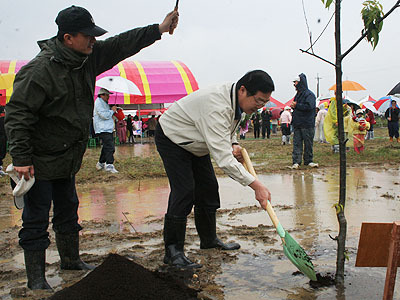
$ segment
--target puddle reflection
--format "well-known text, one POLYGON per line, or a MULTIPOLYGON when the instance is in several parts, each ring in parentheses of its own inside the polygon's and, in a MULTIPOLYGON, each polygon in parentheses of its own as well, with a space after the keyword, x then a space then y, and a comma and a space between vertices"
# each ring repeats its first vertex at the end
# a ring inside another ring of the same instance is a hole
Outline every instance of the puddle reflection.
MULTIPOLYGON (((269 188, 272 194, 272 204, 281 223, 301 245, 314 256, 320 271, 327 264, 333 271, 335 258, 335 244, 329 239, 328 232, 333 236, 337 235, 338 226, 335 211, 332 206, 339 200, 339 178, 337 169, 328 169, 311 173, 298 171, 284 174, 259 175, 259 179, 269 188)), ((310 289, 306 278, 299 276, 292 276, 293 267, 287 259, 273 259, 265 252, 267 247, 263 246, 259 248, 250 240, 241 243, 244 252, 239 255, 236 264, 221 264, 221 272, 216 279, 216 283, 224 287, 224 299, 345 299, 371 291, 371 286, 379 292, 383 289, 385 270, 374 270, 366 272, 355 267, 353 262, 347 265, 348 279, 356 283, 346 288, 346 295, 336 292, 334 288, 315 291, 310 289)), ((155 230, 154 226, 162 227, 160 223, 151 226, 146 224, 148 220, 161 218, 166 212, 169 190, 167 178, 126 182, 122 184, 94 184, 89 187, 77 189, 80 201, 79 216, 81 221, 102 220, 118 223, 126 221, 123 212, 138 231, 145 232, 155 230)), ((400 170, 350 168, 347 175, 347 196, 345 213, 348 224, 347 246, 350 250, 357 248, 361 222, 392 222, 398 219, 400 198, 400 170)), ((242 186, 231 179, 223 177, 218 179, 221 193, 221 208, 232 209, 258 205, 252 190, 242 186)), ((218 220, 219 226, 236 225, 258 226, 260 224, 271 225, 268 214, 260 209, 231 215, 220 214, 218 220)), ((21 211, 17 210, 11 201, 1 201, 0 230, 20 224, 21 211)), ((123 150, 118 155, 135 155, 133 148, 141 149, 135 145, 122 147, 130 150, 123 150)), ((142 151, 150 151, 154 145, 143 145, 142 151)), ((276 244, 270 247, 282 249, 278 238, 276 244)), ((354 259, 356 249, 350 253, 354 259)), ((265 233, 276 235, 273 231, 265 233)), ((22 259, 18 262, 22 267, 22 259)))

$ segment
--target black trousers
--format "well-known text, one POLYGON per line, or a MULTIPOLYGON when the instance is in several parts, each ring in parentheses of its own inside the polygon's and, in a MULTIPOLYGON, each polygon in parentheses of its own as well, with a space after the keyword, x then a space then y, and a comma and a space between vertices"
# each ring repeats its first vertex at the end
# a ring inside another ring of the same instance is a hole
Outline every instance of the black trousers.
POLYGON ((255 140, 256 139, 260 137, 260 126, 255 126, 253 130, 255 140))
POLYGON ((172 216, 185 217, 190 214, 193 205, 211 210, 220 208, 219 187, 209 155, 198 157, 180 147, 165 136, 160 124, 157 124, 155 135, 155 142, 159 153, 162 159, 170 184, 170 192, 168 204, 167 214, 172 216))
POLYGON ((75 177, 66 179, 48 180, 36 180, 34 184, 24 198, 24 207, 22 215, 22 228, 19 233, 19 243, 22 248, 26 250, 35 251, 47 249, 50 243, 48 230, 49 222, 49 213, 52 201, 53 203, 53 216, 52 220, 53 226, 53 230, 58 233, 71 233, 80 231, 82 228, 78 223, 78 212, 79 201, 76 193, 75 184, 75 177))
POLYGON ((389 137, 394 138, 392 137, 399 138, 399 123, 397 122, 388 122, 388 127, 389 137))
POLYGON ((4 165, 3 164, 3 159, 5 158, 6 154, 6 146, 7 140, 5 135, 0 135, 0 166, 4 165))
POLYGON ((268 140, 270 138, 271 130, 270 122, 266 123, 268 124, 262 124, 262 137, 264 140, 267 132, 267 136, 268 140))
POLYGON ((102 144, 103 144, 99 160, 100 163, 114 164, 114 156, 113 156, 115 151, 114 138, 112 133, 109 133, 103 132, 99 134, 99 138, 102 140, 102 144))

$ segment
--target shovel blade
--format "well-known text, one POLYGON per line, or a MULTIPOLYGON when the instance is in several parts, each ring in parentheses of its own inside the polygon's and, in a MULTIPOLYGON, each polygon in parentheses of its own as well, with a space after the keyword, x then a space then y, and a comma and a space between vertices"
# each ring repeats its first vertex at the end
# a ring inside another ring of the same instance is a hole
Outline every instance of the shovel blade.
POLYGON ((316 274, 312 262, 310 258, 305 251, 291 236, 286 230, 285 233, 285 238, 284 253, 288 258, 298 269, 300 271, 310 279, 313 281, 317 281, 316 274))

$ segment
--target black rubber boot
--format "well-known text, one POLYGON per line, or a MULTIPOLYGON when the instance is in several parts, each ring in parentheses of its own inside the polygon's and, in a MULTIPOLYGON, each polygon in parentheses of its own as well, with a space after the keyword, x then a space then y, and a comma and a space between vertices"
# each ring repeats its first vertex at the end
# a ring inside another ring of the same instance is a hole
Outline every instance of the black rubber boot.
POLYGON ((203 266, 200 264, 194 263, 187 258, 184 253, 184 245, 186 229, 187 217, 182 217, 170 216, 166 214, 164 221, 164 236, 165 250, 164 263, 180 268, 200 268, 203 266))
POLYGON ((48 290, 53 290, 47 282, 45 276, 45 250, 34 251, 24 250, 25 264, 28 282, 27 283, 28 288, 32 290, 41 290, 39 289, 48 290))
POLYGON ((70 233, 64 234, 56 233, 56 242, 61 261, 61 269, 66 270, 93 270, 95 267, 91 265, 87 264, 80 259, 79 252, 79 232, 70 233))
POLYGON ((211 210, 213 209, 208 210, 204 208, 200 207, 195 207, 194 210, 195 222, 196 228, 200 238, 200 249, 206 249, 215 248, 223 250, 236 250, 240 248, 240 245, 237 243, 224 243, 219 239, 217 238, 216 231, 216 210, 211 210))

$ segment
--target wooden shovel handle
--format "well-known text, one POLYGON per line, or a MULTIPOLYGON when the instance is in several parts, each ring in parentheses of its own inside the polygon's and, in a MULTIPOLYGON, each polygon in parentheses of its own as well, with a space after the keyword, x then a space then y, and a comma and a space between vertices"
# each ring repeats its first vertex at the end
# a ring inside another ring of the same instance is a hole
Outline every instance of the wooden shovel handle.
MULTIPOLYGON (((244 159, 243 165, 245 166, 245 167, 249 172, 251 174, 256 178, 257 178, 257 176, 249 156, 246 149, 242 147, 241 152, 242 156, 244 159)), ((275 228, 278 228, 278 226, 280 223, 274 211, 270 202, 271 201, 267 201, 267 211, 270 218, 275 228)))
MULTIPOLYGON (((176 3, 174 10, 174 11, 178 11, 178 8, 179 0, 177 0, 176 3)), ((169 34, 172 35, 174 31, 174 28, 170 28, 169 30, 169 34)))

